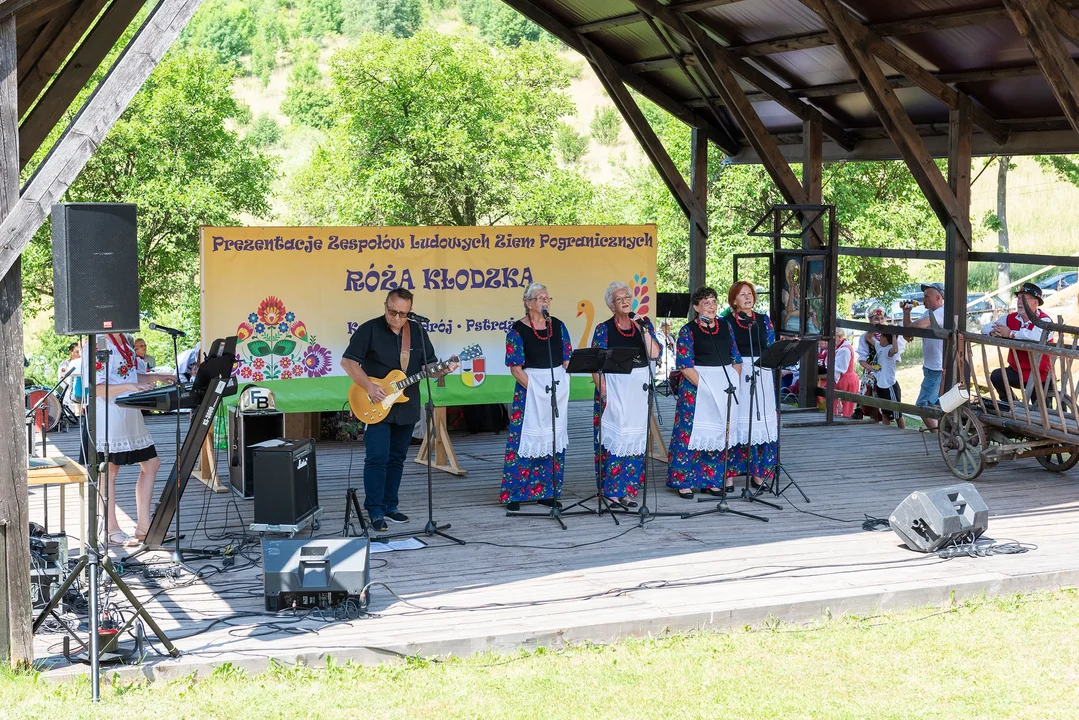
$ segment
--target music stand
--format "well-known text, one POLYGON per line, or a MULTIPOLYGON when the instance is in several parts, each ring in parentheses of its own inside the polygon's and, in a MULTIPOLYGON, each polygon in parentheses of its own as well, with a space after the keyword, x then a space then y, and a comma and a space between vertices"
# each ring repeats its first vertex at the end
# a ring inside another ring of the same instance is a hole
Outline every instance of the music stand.
MULTIPOLYGON (((641 356, 641 349, 617 347, 615 348, 582 348, 573 351, 567 369, 568 374, 631 374, 634 365, 641 356)), ((563 513, 575 507, 582 507, 589 514, 601 515, 605 509, 610 514, 616 525, 621 524, 612 509, 610 501, 603 494, 603 463, 601 455, 596 465, 597 509, 594 510, 584 505, 590 498, 585 498, 563 509, 563 513)), ((602 421, 598 426, 598 442, 602 453, 602 421)))
POLYGON ((799 359, 815 348, 816 340, 792 339, 779 339, 764 352, 756 363, 758 367, 773 370, 776 399, 777 425, 777 464, 776 473, 769 491, 776 497, 780 497, 792 484, 807 502, 811 501, 782 464, 781 457, 781 426, 779 389, 781 382, 781 373, 775 371, 797 363, 799 359), (787 476, 789 481, 787 485, 779 489, 781 473, 787 476))

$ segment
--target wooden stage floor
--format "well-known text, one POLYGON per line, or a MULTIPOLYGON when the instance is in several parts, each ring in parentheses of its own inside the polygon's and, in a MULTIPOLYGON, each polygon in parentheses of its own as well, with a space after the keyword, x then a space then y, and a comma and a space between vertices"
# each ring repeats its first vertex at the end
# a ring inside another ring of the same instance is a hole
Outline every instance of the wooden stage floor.
MULTIPOLYGON (((145 579, 133 571, 128 580, 184 656, 143 666, 141 673, 174 678, 228 661, 255 671, 270 662, 374 661, 406 655, 438 656, 561 644, 711 627, 724 628, 771 621, 806 622, 823 615, 946 603, 952 590, 959 597, 1076 585, 1079 576, 1079 469, 1059 476, 1045 471, 1033 460, 1007 462, 986 471, 977 484, 992 514, 987 538, 1010 539, 1037 546, 1025 554, 944 560, 907 551, 892 532, 864 532, 864 514, 884 519, 909 492, 953 483, 932 436, 867 424, 785 428, 783 456, 786 467, 812 500, 807 505, 792 487, 777 510, 732 500, 731 508, 764 514, 767 523, 730 515, 658 518, 639 529, 633 515, 616 527, 608 516, 567 517, 565 532, 548 518, 508 518, 497 502, 505 435, 454 435, 453 442, 467 478, 434 473, 435 514, 465 546, 434 537, 424 549, 375 554, 371 578, 390 587, 373 587, 369 616, 351 620, 313 613, 304 618, 264 615, 258 538, 225 574, 206 563, 205 578, 145 579)), ((182 520, 189 547, 238 545, 252 516, 252 502, 212 492, 192 479, 182 500, 182 520)), ((323 443, 318 445, 319 497, 325 512, 318 535, 336 536, 341 530, 347 481, 362 488, 363 444, 323 443)), ((593 492, 590 403, 573 403, 564 500, 574 501, 593 492)), ((409 459, 401 491, 401 509, 413 519, 406 527, 421 531, 426 519, 426 470, 409 459)), ((163 461, 158 493, 173 461, 171 417, 149 418, 163 461)), ((667 466, 657 463, 659 497, 648 496, 653 511, 681 511, 711 507, 683 501, 662 486, 667 466)), ((63 666, 59 633, 36 637, 37 658, 63 666)), ((135 469, 124 469, 119 480, 120 508, 133 518, 135 469)), ((76 454, 76 432, 49 437, 56 449, 76 454)), ((42 492, 32 490, 32 518, 42 520, 42 492)), ((69 488, 69 531, 79 525, 70 519, 77 493, 69 488)), ((671 425, 670 399, 662 400, 664 425, 671 425)), ((49 491, 51 512, 58 510, 56 489, 49 491)), ((167 554, 157 552, 142 559, 167 562, 167 554)))

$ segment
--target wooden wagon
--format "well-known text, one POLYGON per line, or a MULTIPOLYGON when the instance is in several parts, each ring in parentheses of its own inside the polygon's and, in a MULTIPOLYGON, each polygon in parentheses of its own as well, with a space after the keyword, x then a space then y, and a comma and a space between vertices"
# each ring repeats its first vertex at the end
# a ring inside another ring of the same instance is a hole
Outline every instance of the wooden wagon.
POLYGON ((1063 324, 1059 317, 1057 323, 1036 318, 1035 324, 1041 331, 1041 339, 1035 342, 998 338, 986 334, 958 331, 955 378, 964 378, 971 397, 967 403, 941 417, 938 434, 941 453, 953 474, 962 480, 974 480, 988 466, 1000 461, 1033 457, 1048 471, 1065 472, 1079 463, 1079 417, 1076 412, 1076 367, 1079 362, 1079 328, 1063 324), (1019 388, 1009 387, 1006 371, 1010 362, 1014 367, 1018 353, 1027 353, 1031 370, 1028 380, 1019 388), (1039 370, 1044 358, 1048 360, 1048 371, 1043 379, 1039 370), (1003 391, 992 382, 993 372, 998 370, 1003 391))

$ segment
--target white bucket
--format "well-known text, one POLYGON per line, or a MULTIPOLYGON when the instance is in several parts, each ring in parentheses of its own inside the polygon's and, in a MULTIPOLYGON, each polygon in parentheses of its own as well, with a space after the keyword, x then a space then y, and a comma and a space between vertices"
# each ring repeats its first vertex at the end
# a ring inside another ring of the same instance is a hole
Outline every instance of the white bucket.
POLYGON ((949 413, 965 404, 969 401, 970 397, 969 391, 957 384, 944 394, 939 397, 939 402, 942 409, 945 413, 949 413))

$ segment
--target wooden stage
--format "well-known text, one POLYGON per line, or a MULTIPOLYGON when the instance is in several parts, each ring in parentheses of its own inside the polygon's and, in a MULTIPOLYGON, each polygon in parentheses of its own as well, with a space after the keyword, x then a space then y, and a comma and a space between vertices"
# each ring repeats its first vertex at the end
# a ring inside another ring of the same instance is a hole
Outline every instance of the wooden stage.
MULTIPOLYGON (((619 527, 607 516, 567 517, 565 532, 550 518, 508 518, 497 502, 505 435, 453 435, 466 478, 434 472, 435 514, 465 546, 434 537, 424 549, 375 554, 371 579, 390 587, 373 587, 370 616, 351 620, 313 613, 304 618, 264 615, 259 549, 256 541, 227 573, 206 570, 207 577, 145 580, 131 569, 130 583, 183 653, 179 660, 158 660, 137 670, 153 677, 177 677, 228 661, 256 672, 270 661, 320 663, 327 657, 365 662, 408 655, 438 656, 592 641, 709 627, 726 628, 777 620, 802 623, 823 615, 945 603, 953 590, 958 597, 1076 585, 1079 573, 1079 470, 1056 476, 1030 460, 1007 462, 984 472, 977 485, 992 513, 988 536, 1037 545, 1026 554, 945 560, 905 550, 894 533, 863 531, 864 514, 883 519, 911 491, 953 484, 932 435, 923 435, 870 424, 785 428, 783 460, 812 502, 807 505, 792 487, 779 510, 732 501, 732 509, 761 513, 768 523, 730 515, 710 515, 686 520, 662 516, 638 529, 635 516, 624 516, 619 527)), ((238 545, 252 516, 252 502, 212 492, 192 479, 182 500, 182 520, 189 547, 238 545)), ((325 511, 318 536, 340 534, 348 476, 362 489, 363 444, 322 443, 318 446, 319 498, 325 511)), ((573 403, 564 501, 573 501, 593 492, 590 403, 573 403)), ((426 469, 409 460, 401 492, 401 510, 412 517, 409 527, 421 532, 426 520, 426 469)), ((667 466, 656 463, 660 492, 647 500, 654 511, 683 511, 713 506, 688 502, 662 487, 667 466)), ((163 461, 158 493, 172 463, 172 417, 149 418, 163 461)), ((60 634, 38 634, 35 647, 38 660, 63 666, 60 634)), ((119 482, 120 507, 133 518, 135 469, 124 469, 119 482)), ((49 438, 58 450, 76 454, 76 432, 49 438)), ((42 520, 42 492, 32 489, 31 518, 42 520)), ((671 399, 662 399, 664 426, 672 423, 671 399)), ((167 562, 167 554, 155 553, 142 559, 167 562)), ((49 497, 55 513, 59 500, 54 488, 49 497)))

